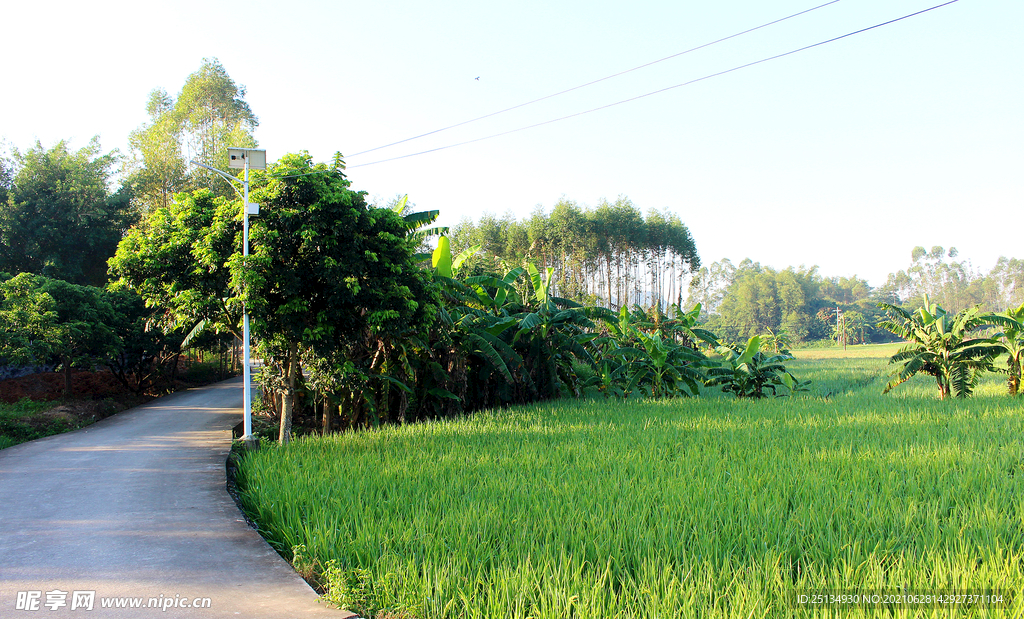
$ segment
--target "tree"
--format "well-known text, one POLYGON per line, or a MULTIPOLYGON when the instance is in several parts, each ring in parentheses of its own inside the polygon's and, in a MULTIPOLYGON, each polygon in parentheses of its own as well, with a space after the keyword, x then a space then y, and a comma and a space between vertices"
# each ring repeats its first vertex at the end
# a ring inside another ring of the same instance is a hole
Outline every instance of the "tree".
POLYGON ((159 207, 168 208, 172 195, 188 187, 188 176, 182 152, 180 123, 174 112, 174 100, 162 89, 156 89, 151 92, 146 108, 151 120, 128 135, 132 158, 127 167, 135 198, 144 205, 147 212, 159 207))
POLYGON ((476 262, 482 266, 486 263, 492 273, 530 263, 555 269, 552 293, 582 303, 595 303, 601 298, 610 308, 658 302, 662 308, 681 301, 683 282, 700 264, 693 239, 680 219, 674 214, 650 210, 646 219, 627 197, 619 197, 614 204, 603 201, 595 208, 582 207, 563 196, 548 213, 539 204, 525 221, 518 221, 511 212, 501 218, 485 213, 476 224, 468 220, 460 223, 451 235, 452 248, 456 251, 480 244, 487 255, 476 262))
MULTIPOLYGON (((228 170, 228 155, 227 150, 229 146, 251 148, 257 146, 252 132, 258 125, 258 119, 244 99, 246 92, 245 87, 237 85, 216 58, 204 58, 198 71, 190 75, 174 103, 172 113, 181 133, 181 139, 189 159, 195 159, 212 167, 224 170, 228 170)), ((229 195, 230 191, 214 173, 200 168, 194 171, 194 180, 197 187, 206 187, 218 195, 229 195)))
POLYGON ((14 180, 15 170, 13 161, 2 153, 0 153, 0 206, 7 204, 9 195, 14 186, 14 180))
POLYGON ((392 342, 412 332, 424 331, 435 321, 437 295, 429 285, 424 272, 414 264, 415 245, 407 239, 408 224, 391 209, 372 209, 366 202, 365 193, 350 190, 339 155, 332 166, 313 163, 307 152, 285 156, 254 179, 253 199, 261 203, 261 213, 250 226, 252 249, 247 263, 238 253, 231 257, 231 273, 252 318, 252 332, 280 370, 284 393, 279 438, 282 443, 290 441, 295 389, 301 359, 313 357, 335 362, 326 371, 348 372, 354 368, 338 367, 338 352, 367 347, 370 352, 356 369, 368 375, 380 372, 392 342))
POLYGON ((986 279, 991 280, 994 290, 994 301, 989 301, 996 307, 1015 307, 1024 303, 1024 260, 1013 258, 1000 257, 986 279))
POLYGON ((106 365, 116 379, 133 393, 139 394, 157 385, 159 379, 165 378, 173 382, 182 345, 181 334, 166 334, 158 327, 161 308, 147 308, 144 300, 137 293, 124 289, 103 291, 113 310, 113 319, 109 326, 116 341, 115 350, 106 357, 106 365))
POLYGON ((117 341, 109 325, 114 322, 114 312, 102 289, 90 286, 82 286, 29 273, 23 273, 0 284, 0 319, 6 325, 0 333, 0 353, 9 360, 26 365, 41 364, 51 360, 59 362, 63 369, 65 398, 71 393, 71 368, 76 365, 104 361, 117 350, 117 341))
POLYGON ((118 156, 116 151, 102 154, 98 138, 93 138, 88 145, 73 152, 63 140, 47 150, 40 142, 25 152, 13 151, 17 168, 6 202, 0 204, 0 270, 13 273, 30 272, 82 284, 102 285, 106 282, 107 259, 112 256, 124 232, 136 219, 126 187, 112 194, 108 187, 118 156))
MULTIPOLYGON (((778 274, 775 270, 764 267, 746 258, 738 267, 718 309, 718 320, 708 322, 729 339, 747 339, 768 330, 776 331, 780 328, 783 316, 783 310, 779 295, 778 274)), ((802 303, 802 295, 798 289, 799 307, 802 303)))
POLYGON ((71 393, 71 367, 82 364, 89 368, 96 362, 103 362, 117 352, 118 342, 110 326, 116 321, 113 309, 102 288, 77 285, 61 280, 41 278, 39 290, 54 299, 53 310, 56 316, 55 327, 52 332, 51 352, 60 362, 64 375, 64 394, 67 398, 71 393))
POLYGON ((0 317, 0 357, 9 363, 25 366, 44 365, 52 355, 52 346, 56 336, 57 314, 54 310, 54 299, 40 289, 39 277, 29 273, 25 273, 13 278, 0 273, 0 317))
POLYGON ((992 324, 989 316, 981 314, 977 306, 962 310, 955 315, 948 314, 942 307, 930 302, 926 295, 924 305, 912 314, 900 307, 883 303, 879 304, 889 318, 878 323, 880 327, 908 341, 907 345, 890 358, 890 364, 901 364, 885 387, 884 394, 921 372, 935 377, 940 399, 969 397, 976 385, 980 373, 991 369, 991 359, 1001 351, 993 340, 985 338, 968 338, 974 330, 992 324))
POLYGON ((114 289, 125 288, 139 294, 149 308, 159 309, 159 322, 165 331, 190 330, 200 323, 225 329, 238 335, 242 307, 233 286, 229 263, 233 256, 241 251, 240 203, 217 197, 207 189, 187 193, 180 193, 167 208, 156 208, 140 226, 132 229, 121 242, 109 264, 114 289))
POLYGON ((940 246, 935 246, 928 250, 919 246, 912 250, 912 264, 908 269, 890 275, 883 289, 889 294, 900 300, 901 304, 913 306, 922 303, 925 296, 942 306, 949 307, 954 312, 979 303, 984 299, 974 298, 970 284, 980 278, 968 261, 957 262, 958 252, 953 246, 947 250, 940 246))
POLYGON ((701 305, 705 320, 708 314, 716 313, 725 296, 727 290, 732 284, 735 278, 736 268, 727 258, 706 267, 702 267, 696 272, 689 285, 689 295, 688 300, 695 305, 701 305))
POLYGON ((132 157, 126 168, 137 199, 147 211, 160 207, 167 207, 172 195, 178 192, 206 188, 218 196, 233 197, 233 191, 214 173, 199 167, 188 169, 186 162, 193 160, 221 170, 228 170, 228 146, 251 148, 257 145, 252 133, 259 121, 244 98, 246 87, 237 85, 217 59, 205 58, 198 70, 189 76, 175 99, 161 88, 151 90, 146 107, 150 120, 131 133, 129 140, 132 157))

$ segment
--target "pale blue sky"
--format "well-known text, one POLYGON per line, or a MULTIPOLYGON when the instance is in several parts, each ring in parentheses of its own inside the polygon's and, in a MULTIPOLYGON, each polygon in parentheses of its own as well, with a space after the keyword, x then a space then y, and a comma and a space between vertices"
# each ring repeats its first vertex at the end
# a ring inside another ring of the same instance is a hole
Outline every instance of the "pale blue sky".
MULTIPOLYGON (((822 47, 585 116, 441 152, 349 170, 354 187, 384 198, 406 193, 419 209, 439 209, 446 225, 485 212, 527 214, 538 204, 549 207, 563 195, 586 205, 627 194, 642 211, 654 208, 675 211, 692 230, 703 262, 747 257, 777 267, 818 264, 825 275, 859 275, 880 286, 888 272, 907 267, 914 245, 952 246, 986 272, 1000 255, 1024 257, 1019 231, 1024 229, 1024 160, 1023 3, 1010 0, 962 0, 935 11, 822 47)), ((204 57, 218 57, 235 81, 248 87, 247 100, 261 120, 256 136, 270 159, 304 148, 323 161, 337 150, 350 154, 482 115, 639 65, 823 3, 819 0, 741 0, 658 2, 200 2, 188 0, 174 3, 106 2, 20 3, 4 10, 8 56, 0 105, 0 136, 18 148, 68 138, 78 147, 98 133, 105 149, 125 148, 129 131, 144 122, 147 93, 160 86, 175 94, 204 57)), ((844 0, 804 16, 586 89, 402 145, 349 159, 350 166, 481 137, 613 102, 818 42, 938 4, 939 0, 844 0)))

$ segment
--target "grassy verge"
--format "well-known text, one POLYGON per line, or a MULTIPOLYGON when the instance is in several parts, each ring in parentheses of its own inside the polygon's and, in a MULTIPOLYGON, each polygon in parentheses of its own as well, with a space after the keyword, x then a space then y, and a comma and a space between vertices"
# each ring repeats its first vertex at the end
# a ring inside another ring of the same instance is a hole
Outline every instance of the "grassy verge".
POLYGON ((0 403, 0 449, 68 431, 85 425, 82 420, 68 415, 45 414, 54 408, 54 402, 36 402, 26 399, 10 404, 0 403))
MULTIPOLYGON (((483 413, 459 420, 300 440, 285 448, 266 448, 243 458, 238 477, 242 502, 270 542, 294 562, 327 590, 329 600, 369 617, 736 617, 823 616, 793 603, 796 593, 811 590, 867 591, 1001 589, 1020 598, 1024 582, 1024 451, 1019 401, 1002 396, 998 378, 986 383, 970 402, 937 402, 929 380, 912 381, 890 396, 880 396, 887 353, 841 356, 815 352, 796 361, 795 372, 825 384, 807 396, 752 402, 717 397, 657 402, 569 401, 483 413)), ((1002 611, 961 607, 954 616, 1002 616, 1002 611)), ((843 609, 843 616, 876 616, 873 609, 843 609)))

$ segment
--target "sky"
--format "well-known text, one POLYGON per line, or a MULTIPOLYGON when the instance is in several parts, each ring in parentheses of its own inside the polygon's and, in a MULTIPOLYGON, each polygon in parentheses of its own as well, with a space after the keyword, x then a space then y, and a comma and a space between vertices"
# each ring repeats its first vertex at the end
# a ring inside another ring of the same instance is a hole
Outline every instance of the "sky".
POLYGON ((175 96, 204 58, 219 58, 261 121, 255 135, 270 160, 304 149, 319 161, 344 153, 353 187, 383 201, 405 193, 418 210, 440 209, 442 226, 489 213, 525 218, 539 205, 549 209, 562 197, 587 206, 626 195, 643 212, 654 209, 676 213, 690 229, 703 263, 748 258, 774 268, 818 265, 823 276, 858 276, 879 287, 889 273, 909 267, 912 247, 953 246, 980 271, 989 271, 999 256, 1024 257, 1024 154, 1023 3, 1016 0, 965 0, 811 49, 558 122, 412 157, 376 162, 498 134, 607 105, 809 46, 934 6, 943 0, 840 0, 805 14, 569 93, 385 149, 365 151, 505 109, 657 60, 823 4, 829 0, 687 0, 625 3, 601 1, 292 2, 193 0, 164 3, 99 1, 18 3, 3 10, 8 51, 0 100, 0 137, 17 149, 65 140, 78 149, 98 134, 104 149, 127 153, 128 133, 145 122, 147 93, 158 87, 175 96))

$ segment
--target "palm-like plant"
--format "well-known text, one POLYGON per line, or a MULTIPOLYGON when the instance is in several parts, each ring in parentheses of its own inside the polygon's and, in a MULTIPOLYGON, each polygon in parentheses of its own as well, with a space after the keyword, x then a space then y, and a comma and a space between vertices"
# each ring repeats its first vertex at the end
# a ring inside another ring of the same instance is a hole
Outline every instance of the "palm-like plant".
POLYGON ((886 393, 920 372, 935 377, 941 400, 950 397, 964 398, 971 395, 981 373, 991 369, 991 360, 1002 351, 993 339, 969 337, 973 331, 993 323, 991 315, 982 314, 977 306, 963 310, 955 315, 950 314, 925 296, 925 306, 912 313, 893 305, 880 302, 879 306, 888 316, 877 325, 906 340, 908 344, 890 358, 890 364, 903 363, 895 372, 882 393, 886 393))
POLYGON ((992 336, 1001 352, 1007 354, 1006 368, 1008 391, 1009 395, 1016 395, 1020 393, 1022 359, 1024 359, 1024 303, 1018 307, 998 314, 991 315, 987 318, 993 323, 1002 328, 1001 332, 992 336))
POLYGON ((520 312, 514 314, 519 328, 511 342, 529 362, 531 373, 541 398, 556 397, 561 385, 578 394, 580 386, 572 370, 573 358, 593 366, 594 359, 586 347, 596 336, 590 333, 595 327, 586 309, 574 301, 552 296, 550 286, 553 279, 554 268, 548 266, 543 275, 531 262, 525 267, 530 279, 530 297, 525 300, 520 312))
POLYGON ((717 343, 712 333, 698 328, 698 318, 700 306, 685 314, 675 305, 676 318, 669 319, 657 307, 651 308, 651 317, 637 305, 632 312, 623 306, 617 315, 605 309, 600 315, 607 336, 598 338, 597 343, 598 357, 596 367, 598 374, 591 382, 606 396, 612 394, 627 398, 635 390, 656 398, 695 395, 699 394, 699 386, 708 378, 701 372, 707 360, 694 346, 695 341, 702 340, 708 343, 717 343))
POLYGON ((655 398, 668 397, 681 394, 699 395, 699 386, 706 378, 698 368, 706 360, 704 356, 695 350, 663 339, 661 334, 656 332, 650 336, 639 330, 635 332, 646 353, 645 363, 639 364, 633 373, 633 381, 650 384, 650 395, 655 398))
POLYGON ((725 345, 718 346, 716 351, 724 357, 720 367, 709 369, 707 386, 720 386, 724 392, 733 392, 737 397, 762 398, 769 394, 778 395, 778 387, 785 386, 792 392, 805 391, 809 381, 797 382, 785 368, 784 362, 794 357, 787 354, 769 355, 761 351, 762 337, 756 335, 749 338, 745 347, 725 345))

